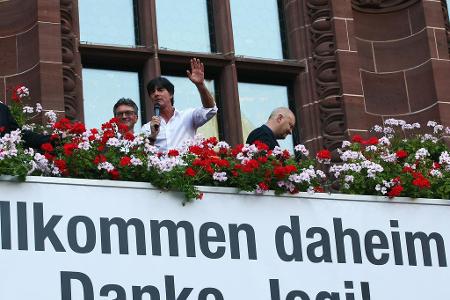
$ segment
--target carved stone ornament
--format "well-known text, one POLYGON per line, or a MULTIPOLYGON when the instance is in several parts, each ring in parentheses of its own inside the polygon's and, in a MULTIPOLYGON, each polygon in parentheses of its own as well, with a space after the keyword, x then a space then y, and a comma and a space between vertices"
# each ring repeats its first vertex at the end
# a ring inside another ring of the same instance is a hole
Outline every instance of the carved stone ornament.
POLYGON ((76 35, 73 29, 73 11, 72 0, 60 0, 61 20, 62 47, 63 69, 63 78, 65 113, 68 118, 73 120, 77 118, 78 111, 80 110, 80 100, 77 91, 77 61, 75 56, 76 50, 76 35))
POLYGON ((310 29, 311 35, 313 63, 315 78, 315 89, 319 104, 323 142, 323 146, 327 149, 332 151, 337 149, 342 145, 342 141, 346 139, 345 130, 345 115, 342 101, 341 100, 341 84, 337 72, 337 61, 335 52, 336 48, 334 39, 335 35, 331 20, 332 14, 330 0, 307 0, 308 15, 310 19, 311 25, 310 29))
POLYGON ((414 4, 421 0, 352 0, 352 5, 353 9, 363 12, 372 13, 386 13, 401 10, 414 4))

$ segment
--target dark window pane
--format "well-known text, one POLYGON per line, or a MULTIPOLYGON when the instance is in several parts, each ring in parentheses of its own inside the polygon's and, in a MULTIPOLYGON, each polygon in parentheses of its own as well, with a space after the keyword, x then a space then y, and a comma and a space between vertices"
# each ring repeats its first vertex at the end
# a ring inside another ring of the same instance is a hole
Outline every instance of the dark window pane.
POLYGON ((207 6, 206 0, 156 0, 158 41, 159 48, 165 48, 174 50, 203 52, 211 52, 209 33, 207 6))
MULTIPOLYGON (((245 142, 250 132, 254 129, 260 126, 266 122, 271 112, 278 107, 288 107, 288 92, 287 87, 283 86, 243 83, 238 83, 240 105, 244 142, 245 142)), ((291 134, 283 140, 278 140, 281 148, 293 151, 293 139, 291 134)))
MULTIPOLYGON (((168 79, 173 83, 175 87, 174 98, 174 105, 176 109, 181 111, 190 108, 201 107, 202 105, 201 99, 197 89, 193 83, 186 77, 164 76, 168 79)), ((202 136, 207 138, 212 136, 219 137, 218 132, 218 128, 217 115, 209 121, 204 125, 197 130, 197 134, 201 134, 202 136)), ((214 80, 204 80, 207 86, 212 95, 214 95, 214 80)))
POLYGON ((236 55, 240 55, 265 58, 283 59, 278 7, 277 0, 230 0, 232 19, 234 42, 236 55))
POLYGON ((78 0, 79 9, 80 29, 80 41, 98 44, 104 44, 132 46, 136 45, 134 14, 134 7, 133 0, 117 0, 112 2, 109 0, 78 0))
MULTIPOLYGON (((139 81, 137 72, 114 71, 110 70, 92 69, 84 68, 82 73, 83 77, 83 90, 85 123, 88 128, 97 128, 113 117, 113 107, 117 100, 123 97, 132 99, 137 105, 139 109, 139 120, 141 117, 139 90, 139 81)), ((138 120, 134 128, 136 133, 139 132, 142 125, 142 121, 138 120)))

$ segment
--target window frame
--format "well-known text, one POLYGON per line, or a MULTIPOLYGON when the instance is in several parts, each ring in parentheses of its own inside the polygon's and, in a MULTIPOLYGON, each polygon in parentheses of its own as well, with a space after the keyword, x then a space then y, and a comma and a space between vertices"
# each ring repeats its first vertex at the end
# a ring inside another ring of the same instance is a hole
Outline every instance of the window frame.
MULTIPOLYGON (((305 60, 298 57, 298 53, 302 53, 301 43, 288 40, 285 33, 291 31, 293 25, 286 21, 285 11, 279 11, 279 15, 285 16, 280 20, 285 27, 280 28, 284 60, 260 59, 235 55, 231 19, 230 5, 229 0, 207 0, 208 16, 210 23, 211 46, 215 52, 203 53, 158 49, 158 43, 156 23, 156 0, 135 0, 137 32, 136 40, 140 42, 140 46, 130 47, 90 44, 79 44, 79 50, 83 67, 139 72, 139 80, 141 111, 141 116, 144 123, 150 119, 153 113, 152 105, 146 91, 146 83, 153 78, 162 74, 185 76, 185 71, 189 66, 189 60, 195 57, 201 59, 205 66, 205 78, 215 80, 215 98, 219 109, 218 118, 220 139, 224 140, 233 145, 243 142, 238 90, 238 82, 283 85, 288 87, 288 98, 291 109, 297 114, 301 107, 300 81, 299 76, 306 71, 305 60)), ((298 121, 293 136, 295 145, 300 142, 300 129, 298 121)), ((278 6, 282 8, 286 5, 287 1, 283 0, 277 0, 278 6)), ((300 12, 296 11, 291 13, 295 17, 300 18, 300 12)))

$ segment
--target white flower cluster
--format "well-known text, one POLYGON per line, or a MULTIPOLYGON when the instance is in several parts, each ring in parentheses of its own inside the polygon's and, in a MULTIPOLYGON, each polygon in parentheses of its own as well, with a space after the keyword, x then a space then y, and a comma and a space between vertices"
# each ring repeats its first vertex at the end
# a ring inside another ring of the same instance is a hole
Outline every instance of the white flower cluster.
POLYGON ((280 188, 284 188, 290 192, 293 192, 295 189, 295 184, 293 182, 289 181, 278 181, 277 184, 280 188))
POLYGON ((308 156, 309 154, 309 152, 305 146, 301 144, 299 144, 295 146, 295 151, 300 153, 305 156, 308 156))
POLYGON ((395 153, 383 152, 385 153, 380 154, 380 157, 383 161, 388 162, 389 162, 393 163, 397 161, 397 157, 395 153))
POLYGON ((142 160, 138 158, 136 158, 133 154, 131 157, 131 164, 134 166, 142 166, 143 164, 142 160))
POLYGON ((55 112, 51 110, 44 113, 45 116, 48 120, 49 125, 51 125, 55 124, 57 120, 57 116, 55 112))
POLYGON ((389 189, 396 185, 397 183, 396 181, 392 180, 388 181, 384 180, 382 182, 382 186, 381 184, 377 184, 375 187, 375 190, 381 192, 381 194, 386 195, 389 189))
POLYGON ((49 162, 45 156, 39 153, 35 153, 31 162, 31 168, 29 172, 29 174, 33 173, 34 171, 38 171, 43 173, 45 175, 49 175, 53 172, 52 171, 49 166, 49 162))
POLYGON ((335 178, 338 178, 341 174, 342 173, 346 174, 344 173, 351 171, 351 172, 360 173, 363 171, 361 170, 366 170, 367 174, 366 176, 369 178, 375 178, 377 173, 381 173, 384 170, 382 166, 376 163, 372 162, 368 160, 363 160, 362 162, 354 163, 345 163, 341 165, 334 165, 330 167, 330 174, 334 174, 335 178))
POLYGON ((434 136, 431 134, 424 134, 421 138, 421 142, 432 141, 433 143, 437 143, 438 142, 438 138, 434 136))
POLYGON ((214 172, 213 177, 212 175, 214 181, 215 180, 220 182, 224 182, 228 180, 226 172, 214 172))
POLYGON ((16 89, 16 93, 17 95, 20 99, 24 97, 28 97, 29 95, 29 90, 28 88, 24 86, 21 86, 16 89))
POLYGON ((166 154, 160 156, 156 155, 149 155, 148 158, 148 168, 156 168, 158 171, 163 172, 169 172, 173 170, 176 166, 186 166, 187 164, 180 156, 172 157, 174 156, 169 156, 166 154))
POLYGON ((358 151, 347 150, 343 152, 342 152, 340 156, 341 160, 345 162, 351 160, 365 159, 362 153, 358 151))
POLYGON ((109 172, 114 170, 115 169, 114 165, 109 162, 103 162, 99 163, 97 167, 99 171, 103 169, 109 172))
POLYGON ((32 114, 34 112, 34 108, 30 106, 22 106, 24 107, 22 109, 23 113, 32 114))
POLYGON ((20 130, 16 130, 6 134, 2 137, 0 139, 0 160, 2 160, 11 157, 17 156, 18 152, 17 146, 21 141, 21 139, 20 130))
POLYGON ((450 155, 447 151, 443 151, 445 152, 442 152, 439 158, 439 164, 440 164, 445 167, 446 170, 449 171, 450 171, 450 155))
POLYGON ((421 148, 417 150, 415 154, 415 158, 418 160, 426 158, 428 156, 430 156, 430 154, 427 149, 423 148, 421 148))

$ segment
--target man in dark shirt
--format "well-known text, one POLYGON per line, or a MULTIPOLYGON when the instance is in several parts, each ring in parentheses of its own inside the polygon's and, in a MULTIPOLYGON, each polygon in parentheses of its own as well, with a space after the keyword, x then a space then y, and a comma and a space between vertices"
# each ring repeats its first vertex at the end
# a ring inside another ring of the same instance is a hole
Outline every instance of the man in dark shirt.
MULTIPOLYGON (((16 121, 12 115, 8 107, 4 104, 0 102, 0 137, 9 132, 19 129, 19 127, 16 121)), ((31 131, 26 130, 22 132, 22 137, 25 142, 25 148, 31 147, 39 150, 41 145, 50 141, 50 136, 36 133, 31 131)))
POLYGON ((272 150, 277 146, 279 146, 277 139, 285 139, 288 135, 292 134, 292 131, 295 125, 295 116, 292 111, 288 108, 284 107, 279 107, 272 111, 267 122, 261 126, 253 130, 249 135, 246 142, 247 144, 251 144, 257 141, 263 142, 272 150))

